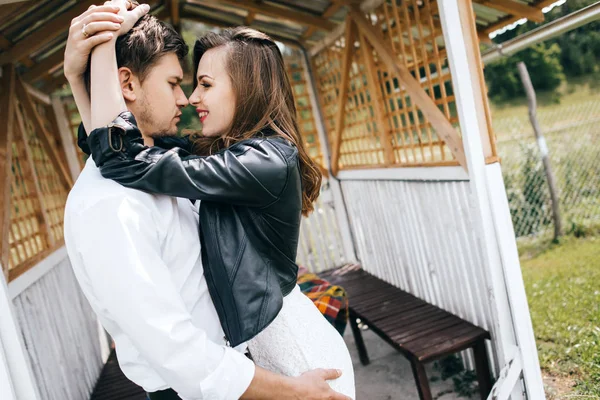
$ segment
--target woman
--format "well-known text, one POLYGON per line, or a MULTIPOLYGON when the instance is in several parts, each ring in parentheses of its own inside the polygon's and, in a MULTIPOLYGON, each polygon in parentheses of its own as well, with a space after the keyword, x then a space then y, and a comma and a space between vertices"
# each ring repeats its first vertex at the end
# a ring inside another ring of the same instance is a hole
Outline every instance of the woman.
POLYGON ((141 134, 132 115, 127 112, 118 81, 110 76, 116 72, 114 57, 101 57, 95 51, 92 57, 92 78, 91 129, 95 128, 88 140, 94 158, 103 175, 129 187, 174 196, 200 200, 200 231, 203 264, 208 285, 228 341, 233 347, 246 342, 256 364, 275 372, 295 376, 314 368, 337 368, 343 371, 342 377, 329 383, 333 389, 354 398, 354 382, 351 358, 342 338, 298 287, 296 257, 301 216, 309 213, 320 189, 321 176, 316 165, 307 155, 298 131, 294 101, 281 53, 275 43, 266 35, 248 28, 235 28, 207 35, 197 41, 194 50, 194 91, 189 100, 196 108, 203 126, 202 136, 171 150, 143 146, 141 134))

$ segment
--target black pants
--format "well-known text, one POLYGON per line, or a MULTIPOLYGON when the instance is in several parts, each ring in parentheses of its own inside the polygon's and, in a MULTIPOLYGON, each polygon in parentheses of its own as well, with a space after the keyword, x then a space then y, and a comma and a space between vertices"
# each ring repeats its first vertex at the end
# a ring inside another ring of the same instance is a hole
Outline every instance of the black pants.
POLYGON ((159 391, 151 393, 148 393, 148 398, 151 400, 181 400, 181 399, 174 390, 170 389, 166 389, 166 390, 159 391))

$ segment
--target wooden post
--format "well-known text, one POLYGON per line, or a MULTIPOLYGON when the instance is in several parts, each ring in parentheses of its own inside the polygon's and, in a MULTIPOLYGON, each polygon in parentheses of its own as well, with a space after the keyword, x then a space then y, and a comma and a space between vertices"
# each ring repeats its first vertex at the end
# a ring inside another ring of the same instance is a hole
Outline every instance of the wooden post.
POLYGON ((0 226, 1 230, 0 239, 0 264, 6 280, 8 281, 9 243, 10 215, 11 188, 12 172, 12 148, 14 117, 15 112, 13 99, 14 95, 14 87, 15 71, 13 63, 3 67, 2 72, 2 81, 1 85, 3 93, 0 99, 0 128, 0 191, 0 226))
POLYGON ((556 180, 551 167, 547 145, 537 118, 536 111, 537 106, 536 95, 526 66, 524 62, 519 62, 518 67, 519 73, 528 99, 529 117, 536 137, 542 160, 550 192, 554 225, 554 240, 557 241, 562 234, 562 226, 559 203, 558 191, 556 185, 556 180))
POLYGON ((51 97, 52 106, 56 121, 58 130, 71 176, 73 180, 76 180, 82 168, 78 151, 75 145, 72 128, 63 103, 60 97, 56 96, 51 97))
POLYGON ((399 62, 391 47, 365 17, 357 6, 350 6, 350 15, 352 19, 377 52, 378 56, 386 63, 389 69, 397 75, 414 103, 419 107, 421 111, 436 130, 437 135, 445 142, 460 165, 467 171, 467 162, 465 156, 462 139, 456 130, 425 91, 417 80, 413 77, 408 68, 399 62))
POLYGON ((339 162, 340 150, 342 138, 341 139, 345 124, 345 105, 346 107, 349 85, 349 76, 354 50, 354 43, 356 35, 356 26, 348 17, 346 21, 345 48, 342 64, 341 79, 338 94, 338 104, 335 127, 336 133, 333 144, 331 166, 332 174, 336 176, 339 169, 339 162))
POLYGON ((366 69, 367 80, 371 97, 371 103, 374 110, 378 128, 377 127, 384 155, 385 165, 389 166, 395 163, 395 158, 389 134, 388 127, 389 120, 387 122, 382 106, 380 86, 376 80, 376 72, 373 57, 372 47, 368 44, 363 34, 359 34, 361 51, 366 69))

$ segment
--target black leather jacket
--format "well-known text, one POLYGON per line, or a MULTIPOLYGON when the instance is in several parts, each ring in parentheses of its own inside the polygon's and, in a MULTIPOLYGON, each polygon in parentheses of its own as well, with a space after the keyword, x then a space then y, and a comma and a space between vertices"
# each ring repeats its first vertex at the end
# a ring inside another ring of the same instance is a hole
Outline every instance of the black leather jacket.
MULTIPOLYGON (((194 156, 180 146, 169 149, 144 146, 133 115, 126 111, 106 127, 93 130, 87 141, 93 157, 103 176, 131 188, 178 197, 201 200, 199 229, 203 267, 209 290, 228 341, 234 346, 253 338, 273 321, 282 307, 283 299, 296 285, 297 273, 296 257, 301 219, 302 194, 297 148, 283 138, 263 132, 264 136, 241 141, 218 153, 206 157, 194 156)), ((189 145, 189 141, 178 138, 169 138, 157 143, 164 146, 189 145)), ((80 125, 80 146, 85 152, 85 132, 80 125)))

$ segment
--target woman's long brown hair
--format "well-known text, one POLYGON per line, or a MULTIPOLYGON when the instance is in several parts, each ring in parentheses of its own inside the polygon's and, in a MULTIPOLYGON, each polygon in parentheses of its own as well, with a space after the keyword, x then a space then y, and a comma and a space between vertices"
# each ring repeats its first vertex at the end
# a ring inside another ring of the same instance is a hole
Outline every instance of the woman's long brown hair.
POLYGON ((298 129, 295 105, 291 86, 285 69, 283 57, 275 42, 265 34, 247 27, 237 27, 223 30, 219 33, 210 33, 197 40, 194 49, 194 89, 197 85, 197 73, 199 62, 205 52, 216 47, 226 46, 228 50, 226 66, 231 79, 236 101, 232 125, 226 134, 218 138, 213 138, 198 136, 194 138, 194 152, 199 155, 208 155, 230 146, 239 141, 259 136, 263 132, 268 129, 293 143, 298 149, 300 170, 302 185, 302 214, 306 216, 314 209, 313 204, 319 194, 321 184, 322 174, 316 163, 309 157, 298 129))

